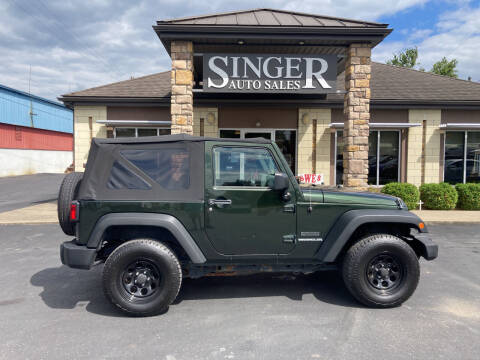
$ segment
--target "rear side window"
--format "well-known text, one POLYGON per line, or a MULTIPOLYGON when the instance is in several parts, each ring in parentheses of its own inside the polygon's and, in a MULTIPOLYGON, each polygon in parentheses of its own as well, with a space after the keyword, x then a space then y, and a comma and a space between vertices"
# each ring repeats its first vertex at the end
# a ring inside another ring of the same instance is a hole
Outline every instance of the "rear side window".
POLYGON ((277 166, 271 154, 267 149, 261 148, 220 147, 213 148, 214 160, 214 186, 267 187, 273 185, 274 175, 278 170, 277 166))
POLYGON ((178 148, 170 149, 167 148, 159 150, 123 150, 119 152, 122 156, 141 170, 153 180, 166 190, 186 190, 190 188, 190 157, 188 151, 178 148))
POLYGON ((119 190, 120 189, 129 189, 144 190, 148 190, 152 187, 148 183, 129 169, 117 161, 116 160, 113 164, 107 184, 107 188, 119 190))

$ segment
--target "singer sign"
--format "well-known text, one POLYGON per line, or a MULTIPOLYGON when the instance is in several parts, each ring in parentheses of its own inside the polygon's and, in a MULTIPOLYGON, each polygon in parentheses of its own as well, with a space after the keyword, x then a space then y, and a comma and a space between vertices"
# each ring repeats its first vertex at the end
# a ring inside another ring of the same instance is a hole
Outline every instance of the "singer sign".
POLYGON ((243 56, 239 54, 203 54, 203 88, 205 92, 256 93, 331 93, 336 91, 337 55, 313 55, 303 56, 292 54, 248 54, 243 56))

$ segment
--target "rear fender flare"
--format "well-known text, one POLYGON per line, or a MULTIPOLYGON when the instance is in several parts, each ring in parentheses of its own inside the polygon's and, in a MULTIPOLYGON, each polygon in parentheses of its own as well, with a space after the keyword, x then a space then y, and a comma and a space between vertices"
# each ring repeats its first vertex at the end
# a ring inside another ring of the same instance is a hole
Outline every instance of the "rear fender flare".
POLYGON ((334 262, 352 235, 359 226, 369 223, 391 223, 406 224, 424 233, 428 232, 427 226, 420 230, 418 226, 422 221, 418 216, 410 212, 404 210, 374 209, 360 209, 358 210, 351 210, 346 212, 340 216, 328 233, 321 247, 317 253, 316 257, 324 262, 334 262))
POLYGON ((164 228, 171 232, 193 263, 198 264, 206 263, 206 258, 190 234, 179 220, 172 216, 167 214, 145 213, 114 213, 102 216, 97 222, 91 234, 87 243, 87 248, 95 248, 99 250, 101 246, 104 233, 109 227, 118 225, 125 226, 131 225, 136 226, 150 226, 164 228))

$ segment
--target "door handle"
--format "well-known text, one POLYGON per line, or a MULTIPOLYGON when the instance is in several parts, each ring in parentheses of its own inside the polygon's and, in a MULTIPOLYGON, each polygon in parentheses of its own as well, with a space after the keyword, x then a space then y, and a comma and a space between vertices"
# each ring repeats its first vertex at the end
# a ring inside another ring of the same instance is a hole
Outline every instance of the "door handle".
POLYGON ((225 206, 231 205, 232 204, 232 200, 228 199, 209 199, 209 203, 208 201, 209 206, 213 206, 214 205, 218 207, 218 208, 222 208, 225 206))

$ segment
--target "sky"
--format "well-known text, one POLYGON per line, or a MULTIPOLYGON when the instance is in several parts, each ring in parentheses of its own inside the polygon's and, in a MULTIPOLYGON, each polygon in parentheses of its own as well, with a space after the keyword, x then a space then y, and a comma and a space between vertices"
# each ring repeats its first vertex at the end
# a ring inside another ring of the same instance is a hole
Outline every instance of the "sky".
POLYGON ((374 61, 384 62, 406 48, 418 46, 420 65, 428 71, 436 61, 444 57, 458 59, 458 73, 460 78, 480 81, 480 65, 477 54, 480 47, 480 0, 234 0, 196 0, 192 1, 164 0, 0 0, 0 84, 28 92, 53 100, 63 94, 105 84, 168 70, 170 66, 170 59, 152 28, 156 21, 173 18, 255 8, 273 8, 386 23, 395 30, 380 44, 374 48, 372 55, 374 61))

